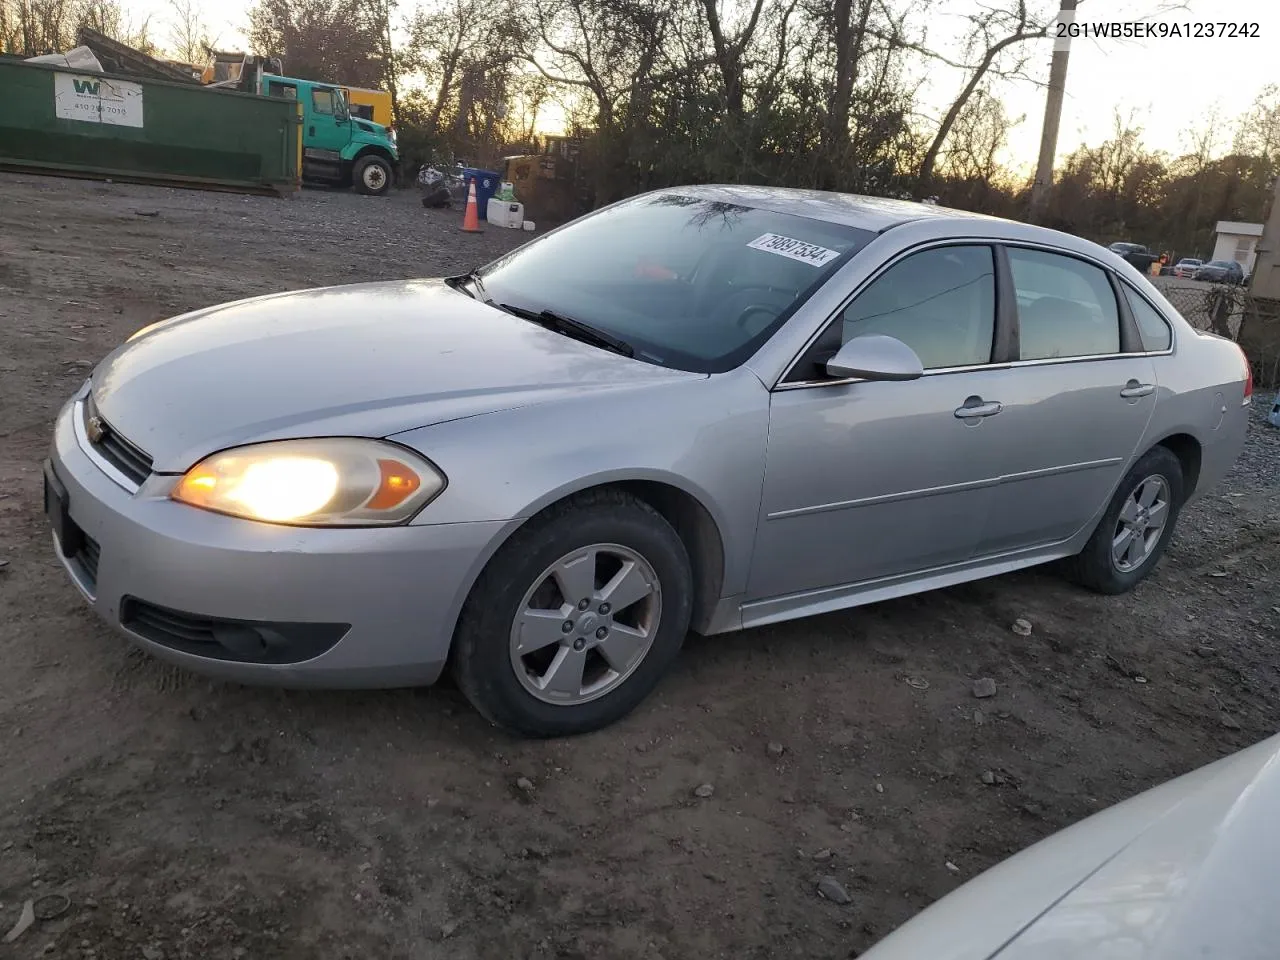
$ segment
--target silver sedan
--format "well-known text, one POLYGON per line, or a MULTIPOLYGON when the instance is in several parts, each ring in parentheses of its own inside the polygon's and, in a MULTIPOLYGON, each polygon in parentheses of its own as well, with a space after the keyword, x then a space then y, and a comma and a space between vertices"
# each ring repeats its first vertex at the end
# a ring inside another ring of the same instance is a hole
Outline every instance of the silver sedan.
POLYGON ((1249 366, 1236 344, 1192 329, 1145 277, 1110 251, 1065 234, 928 205, 769 188, 699 187, 653 192, 598 211, 463 277, 344 286, 269 296, 197 311, 144 329, 104 359, 57 417, 44 497, 61 561, 93 609, 143 649, 188 668, 238 681, 326 687, 432 684, 446 668, 485 717, 516 732, 547 737, 596 729, 635 708, 673 662, 689 629, 710 635, 864 604, 1061 559, 1077 581, 1104 594, 1127 591, 1155 568, 1183 505, 1213 487, 1242 450, 1251 393, 1249 366))

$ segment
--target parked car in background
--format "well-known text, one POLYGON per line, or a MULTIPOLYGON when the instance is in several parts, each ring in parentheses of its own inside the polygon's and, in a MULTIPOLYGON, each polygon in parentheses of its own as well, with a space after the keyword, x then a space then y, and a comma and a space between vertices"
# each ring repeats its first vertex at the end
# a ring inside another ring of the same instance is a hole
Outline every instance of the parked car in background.
POLYGON ((1198 267, 1194 274, 1194 280, 1235 285, 1242 285, 1245 279, 1242 266, 1234 260, 1212 260, 1198 267))
POLYGON ((1280 943, 1280 912, 1275 907, 1275 891, 1280 885, 1280 830, 1275 830, 1275 813, 1280 807, 1280 736, 1271 738, 1101 812, 1004 861, 947 895, 862 955, 862 960, 1089 960, 1123 957, 1127 960, 1272 960, 1280 943))
POLYGON ((1111 243, 1109 249, 1134 266, 1137 270, 1145 275, 1149 273, 1151 265, 1159 259, 1159 255, 1153 252, 1144 245, 1126 242, 1111 243))
POLYGON ((1190 279, 1194 278, 1195 272, 1203 263, 1201 259, 1187 258, 1182 258, 1173 268, 1174 277, 1190 279))
POLYGON ((712 634, 818 614, 1062 559, 1077 582, 1106 595, 1128 591, 1156 568, 1184 504, 1210 491, 1242 451, 1253 384, 1238 345, 1194 330, 1143 275, 1102 247, 1055 231, 911 202, 759 187, 700 186, 656 191, 599 210, 465 275, 281 293, 194 312, 141 330, 102 361, 58 415, 44 496, 62 564, 94 610, 141 647, 180 665, 235 680, 310 686, 401 686, 433 683, 446 667, 485 717, 526 735, 583 733, 622 717, 647 695, 675 658, 689 629, 712 634), (205 384, 235 383, 212 402, 205 384))

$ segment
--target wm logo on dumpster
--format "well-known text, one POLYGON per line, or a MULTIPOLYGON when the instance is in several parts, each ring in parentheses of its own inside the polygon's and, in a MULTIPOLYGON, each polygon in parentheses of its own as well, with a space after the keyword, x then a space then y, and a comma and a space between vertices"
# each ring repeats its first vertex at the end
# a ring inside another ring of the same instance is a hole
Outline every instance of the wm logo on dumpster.
POLYGON ((94 96, 100 96, 100 81, 77 78, 72 79, 75 92, 78 94, 88 94, 94 96))

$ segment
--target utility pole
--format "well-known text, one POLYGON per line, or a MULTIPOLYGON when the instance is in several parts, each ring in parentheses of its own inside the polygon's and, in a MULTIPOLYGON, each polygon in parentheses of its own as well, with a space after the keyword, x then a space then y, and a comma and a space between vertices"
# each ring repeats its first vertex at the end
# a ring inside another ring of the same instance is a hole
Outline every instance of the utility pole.
MULTIPOLYGON (((1031 193, 1030 220, 1034 223, 1039 222, 1043 216, 1052 185, 1053 168, 1062 110, 1070 46, 1070 36, 1055 38, 1051 64, 1047 98, 1037 170, 1031 193)), ((1079 0, 1061 0, 1060 13, 1055 23, 1074 24, 1076 10, 1079 0)))

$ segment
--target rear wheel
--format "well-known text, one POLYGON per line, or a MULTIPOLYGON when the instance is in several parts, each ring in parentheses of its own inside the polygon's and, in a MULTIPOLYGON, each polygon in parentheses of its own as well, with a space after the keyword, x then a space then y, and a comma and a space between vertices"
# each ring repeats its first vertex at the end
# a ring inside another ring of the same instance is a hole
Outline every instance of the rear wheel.
POLYGON ((390 187, 392 174, 390 166, 383 158, 375 156, 366 156, 358 161, 353 171, 353 178, 356 189, 362 194, 378 196, 385 194, 390 187))
POLYGON ((1125 476, 1094 533, 1081 552, 1067 562, 1068 573, 1076 582, 1103 594, 1119 594, 1129 590, 1151 573, 1158 563, 1171 537, 1185 495, 1182 469, 1179 459, 1165 447, 1157 446, 1145 454, 1125 476))
POLYGON ((516 534, 491 560, 465 603, 454 638, 453 671, 459 687, 476 708, 493 723, 525 736, 546 737, 583 733, 608 725, 631 711, 651 691, 677 655, 689 626, 693 577, 684 544, 669 523, 647 504, 617 490, 590 492, 560 504, 516 534))

